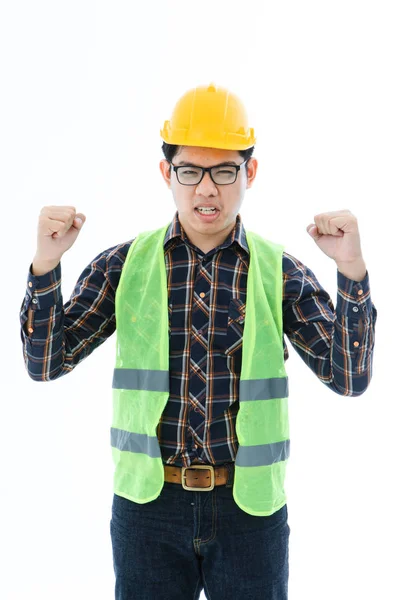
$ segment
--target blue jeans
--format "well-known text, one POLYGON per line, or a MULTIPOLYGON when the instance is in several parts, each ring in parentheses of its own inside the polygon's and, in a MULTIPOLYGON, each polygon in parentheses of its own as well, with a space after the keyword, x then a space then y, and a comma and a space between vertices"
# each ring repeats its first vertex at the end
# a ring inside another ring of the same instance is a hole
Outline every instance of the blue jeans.
POLYGON ((288 561, 290 528, 287 521, 287 504, 270 516, 253 516, 240 509, 232 497, 232 473, 227 485, 216 486, 212 491, 188 491, 178 484, 166 482, 159 496, 153 501, 143 504, 136 503, 114 494, 110 527, 115 577, 115 600, 198 600, 203 589, 208 600, 287 600, 289 571, 288 561))

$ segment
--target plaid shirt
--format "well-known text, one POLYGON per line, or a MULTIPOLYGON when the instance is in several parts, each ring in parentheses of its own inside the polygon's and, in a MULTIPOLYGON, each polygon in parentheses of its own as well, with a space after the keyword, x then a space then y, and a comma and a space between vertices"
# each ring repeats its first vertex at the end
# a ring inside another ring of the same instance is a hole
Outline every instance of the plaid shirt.
MULTIPOLYGON (((239 213, 236 219, 236 224, 223 243, 205 254, 187 238, 176 213, 166 233, 164 245, 167 280, 170 339, 170 395, 157 429, 163 463, 187 467, 194 461, 207 464, 218 465, 234 461, 238 447, 235 424, 239 404, 238 400, 249 254, 245 230, 239 213)), ((328 388, 342 396, 359 396, 367 389, 372 375, 372 365, 377 311, 371 300, 368 271, 362 282, 350 280, 337 270, 337 296, 336 311, 328 294, 318 282, 313 272, 294 257, 283 252, 283 331, 304 362, 328 388)), ((115 294, 123 265, 133 238, 99 253, 80 275, 70 299, 64 305, 61 290, 61 262, 55 269, 41 276, 34 276, 30 264, 26 294, 20 309, 21 336, 25 366, 30 377, 37 382, 53 380, 70 372, 115 331, 115 294)), ((288 349, 283 335, 284 359, 288 359, 288 349)))

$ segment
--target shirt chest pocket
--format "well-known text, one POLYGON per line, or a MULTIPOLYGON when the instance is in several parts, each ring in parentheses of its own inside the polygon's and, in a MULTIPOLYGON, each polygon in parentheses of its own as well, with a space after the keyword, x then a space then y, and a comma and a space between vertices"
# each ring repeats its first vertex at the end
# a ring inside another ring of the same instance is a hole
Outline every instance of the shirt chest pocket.
POLYGON ((234 355, 242 346, 242 342, 244 327, 246 304, 241 300, 237 298, 231 298, 228 308, 228 317, 226 338, 225 355, 234 355))

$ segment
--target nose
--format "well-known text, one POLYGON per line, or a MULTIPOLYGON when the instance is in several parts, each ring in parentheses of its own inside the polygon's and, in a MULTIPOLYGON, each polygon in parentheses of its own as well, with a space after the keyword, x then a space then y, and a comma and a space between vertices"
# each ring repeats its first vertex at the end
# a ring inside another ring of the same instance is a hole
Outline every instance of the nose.
POLYGON ((199 195, 208 196, 217 194, 218 190, 215 184, 212 180, 209 172, 205 172, 203 177, 201 181, 198 185, 195 192, 199 195))

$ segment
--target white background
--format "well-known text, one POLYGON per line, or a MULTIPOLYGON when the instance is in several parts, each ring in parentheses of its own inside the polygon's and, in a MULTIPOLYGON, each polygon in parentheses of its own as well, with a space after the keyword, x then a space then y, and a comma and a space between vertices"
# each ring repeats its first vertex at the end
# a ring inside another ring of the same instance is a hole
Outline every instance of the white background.
POLYGON ((1 369, 0 596, 3 600, 47 599, 110 600, 115 596, 109 521, 111 517, 113 467, 109 439, 112 375, 115 356, 115 334, 67 376, 48 383, 31 381, 25 370, 19 328, 19 312, 36 246, 37 219, 43 205, 73 205, 88 218, 74 246, 62 258, 62 291, 66 303, 83 268, 102 250, 169 222, 176 207, 159 171, 161 144, 159 131, 177 99, 189 88, 213 81, 236 92, 245 103, 257 137, 258 176, 252 189, 248 190, 241 211, 245 227, 281 244, 313 271, 336 305, 336 264, 319 250, 306 231, 315 214, 348 208, 357 216, 373 301, 378 311, 373 376, 370 386, 360 398, 342 397, 323 385, 289 345, 288 375, 290 388, 291 450, 286 484, 290 528, 290 600, 398 599, 399 522, 398 459, 399 388, 398 384, 399 260, 399 28, 398 3, 385 1, 221 2, 48 2, 42 1, 3 3, 0 14, 0 176, 2 251, 1 287, 2 345, 1 369))

